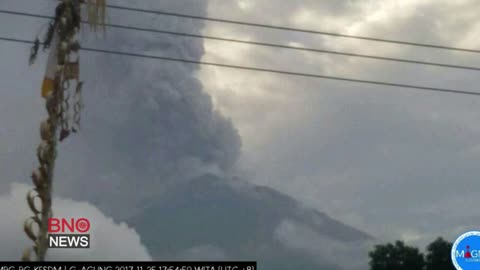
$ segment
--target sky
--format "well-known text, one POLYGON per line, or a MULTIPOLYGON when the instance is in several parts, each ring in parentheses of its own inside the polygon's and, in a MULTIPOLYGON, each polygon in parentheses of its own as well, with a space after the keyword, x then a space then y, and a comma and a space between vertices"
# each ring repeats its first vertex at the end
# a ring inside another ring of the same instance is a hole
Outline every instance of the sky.
MULTIPOLYGON (((443 236, 451 241, 464 231, 475 228, 480 216, 475 206, 480 186, 477 180, 479 149, 477 124, 480 100, 473 96, 424 92, 408 89, 293 77, 214 68, 202 68, 200 75, 218 108, 233 120, 243 140, 242 167, 251 174, 253 182, 274 187, 330 215, 382 239, 400 239, 423 246, 437 236, 443 236)), ((209 16, 331 32, 474 49, 479 47, 478 34, 480 24, 473 19, 479 8, 475 1, 394 1, 273 1, 218 1, 209 1, 209 16)), ((321 54, 225 43, 206 40, 204 60, 352 78, 476 91, 479 76, 473 71, 457 70, 321 54)), ((203 32, 224 37, 391 57, 479 67, 480 59, 477 54, 446 51, 282 31, 259 29, 234 25, 209 23, 203 32)))
MULTIPOLYGON (((160 70, 157 62, 82 55, 82 63, 98 68, 82 70, 82 74, 97 91, 87 93, 82 132, 60 148, 62 155, 58 174, 64 181, 58 183, 57 190, 65 197, 81 201, 88 200, 106 216, 122 219, 127 206, 132 211, 156 190, 207 172, 227 177, 237 175, 255 184, 272 187, 332 217, 385 241, 401 239, 421 247, 440 235, 451 241, 480 222, 480 216, 475 207, 480 188, 477 160, 480 156, 478 117, 480 100, 474 96, 430 92, 217 68, 170 64, 160 70), (162 175, 162 185, 151 181, 138 186, 131 178, 147 179, 155 175, 162 175), (174 91, 151 92, 146 90, 153 83, 174 91), (169 131, 168 136, 145 128, 153 124, 169 131), (127 200, 121 196, 132 189, 135 195, 127 200), (195 77, 183 78, 181 73, 192 73, 195 77), (87 189, 93 181, 98 189, 87 189), (148 113, 153 110, 160 112, 153 117, 148 113), (184 139, 185 132, 193 136, 184 139)), ((480 9, 474 0, 371 1, 217 0, 201 1, 183 0, 158 3, 147 1, 137 4, 144 8, 153 8, 198 15, 374 37, 477 49, 480 45, 476 38, 480 25, 475 19, 480 9)), ((474 71, 455 70, 218 42, 167 37, 163 47, 157 47, 158 36, 143 33, 129 34, 111 31, 104 40, 84 33, 85 42, 101 47, 180 56, 206 61, 389 82, 475 91, 478 79, 474 71), (181 46, 170 46, 177 41, 181 46)), ((45 55, 40 56, 36 65, 29 68, 26 63, 28 48, 1 42, 0 84, 0 177, 0 194, 8 196, 11 182, 26 183, 30 171, 35 165, 34 152, 38 139, 36 127, 44 115, 42 101, 36 91, 43 73, 45 55)), ((108 20, 149 26, 154 25, 165 29, 240 39, 461 65, 480 66, 480 58, 476 54, 454 52, 255 28, 243 26, 150 16, 128 16, 121 12, 111 12, 108 20)), ((34 21, 0 15, 0 32, 2 36, 30 38, 42 27, 34 21)), ((53 5, 39 0, 32 8, 27 0, 0 2, 1 8, 49 13, 53 5)), ((128 0, 111 2, 131 6, 128 0)), ((290 225, 286 223, 282 228, 287 231, 290 225)))

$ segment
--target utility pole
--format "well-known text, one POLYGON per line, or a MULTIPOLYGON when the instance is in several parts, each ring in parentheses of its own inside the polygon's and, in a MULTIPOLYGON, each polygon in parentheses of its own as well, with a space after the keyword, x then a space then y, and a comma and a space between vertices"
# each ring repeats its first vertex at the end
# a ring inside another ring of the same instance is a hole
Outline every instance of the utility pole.
MULTIPOLYGON (((79 55, 80 45, 76 39, 81 25, 81 4, 87 4, 90 25, 96 28, 96 24, 104 24, 105 10, 105 0, 60 0, 55 11, 55 16, 43 41, 43 49, 50 49, 46 71, 42 86, 41 95, 45 100, 48 116, 40 125, 41 142, 37 149, 37 157, 40 164, 32 173, 32 181, 35 187, 27 195, 27 201, 33 215, 24 221, 24 230, 27 236, 34 242, 33 246, 26 248, 22 256, 22 261, 32 261, 32 250, 36 261, 45 261, 48 248, 48 220, 53 216, 52 209, 52 191, 55 163, 57 155, 57 142, 62 141, 72 133, 76 133, 80 126, 80 111, 82 107, 81 94, 82 84, 79 80, 79 55), (73 120, 69 120, 70 103, 70 84, 71 80, 76 80, 76 86, 73 95, 73 120)), ((40 42, 37 37, 30 56, 30 64, 34 62, 40 46, 40 42)))

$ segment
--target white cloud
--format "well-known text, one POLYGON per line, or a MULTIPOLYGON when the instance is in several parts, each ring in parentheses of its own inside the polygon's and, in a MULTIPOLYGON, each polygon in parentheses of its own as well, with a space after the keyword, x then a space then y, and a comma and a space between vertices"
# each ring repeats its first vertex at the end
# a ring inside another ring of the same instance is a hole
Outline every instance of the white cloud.
MULTIPOLYGON (((50 249, 48 252, 48 260, 94 260, 92 261, 103 260, 107 261, 112 260, 151 260, 149 253, 142 244, 139 236, 133 228, 129 228, 125 223, 118 223, 106 216, 90 203, 81 202, 77 202, 68 199, 54 198, 53 203, 54 217, 77 218, 84 217, 89 219, 91 223, 90 235, 91 239, 91 249, 50 249)), ((23 231, 23 223, 30 214, 25 198, 27 193, 31 187, 22 184, 14 183, 11 187, 10 193, 5 195, 0 196, 0 260, 19 260, 24 249, 32 244, 23 231)))

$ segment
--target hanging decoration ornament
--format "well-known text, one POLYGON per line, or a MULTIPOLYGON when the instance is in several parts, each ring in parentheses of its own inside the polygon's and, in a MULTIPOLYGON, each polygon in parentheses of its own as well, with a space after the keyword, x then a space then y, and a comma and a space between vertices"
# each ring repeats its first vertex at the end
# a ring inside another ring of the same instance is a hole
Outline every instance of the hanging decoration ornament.
POLYGON ((92 30, 97 31, 98 30, 98 26, 102 26, 104 31, 105 29, 106 7, 106 0, 84 0, 85 3, 86 1, 88 12, 88 21, 92 30))

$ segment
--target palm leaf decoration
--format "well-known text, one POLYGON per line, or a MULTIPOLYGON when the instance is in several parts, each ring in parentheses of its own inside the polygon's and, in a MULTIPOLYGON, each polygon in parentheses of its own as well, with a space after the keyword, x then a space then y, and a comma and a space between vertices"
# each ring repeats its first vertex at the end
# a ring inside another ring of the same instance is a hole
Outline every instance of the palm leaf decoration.
POLYGON ((93 31, 98 31, 98 26, 102 26, 103 30, 105 30, 106 7, 106 0, 86 0, 88 15, 88 22, 90 26, 93 31))

